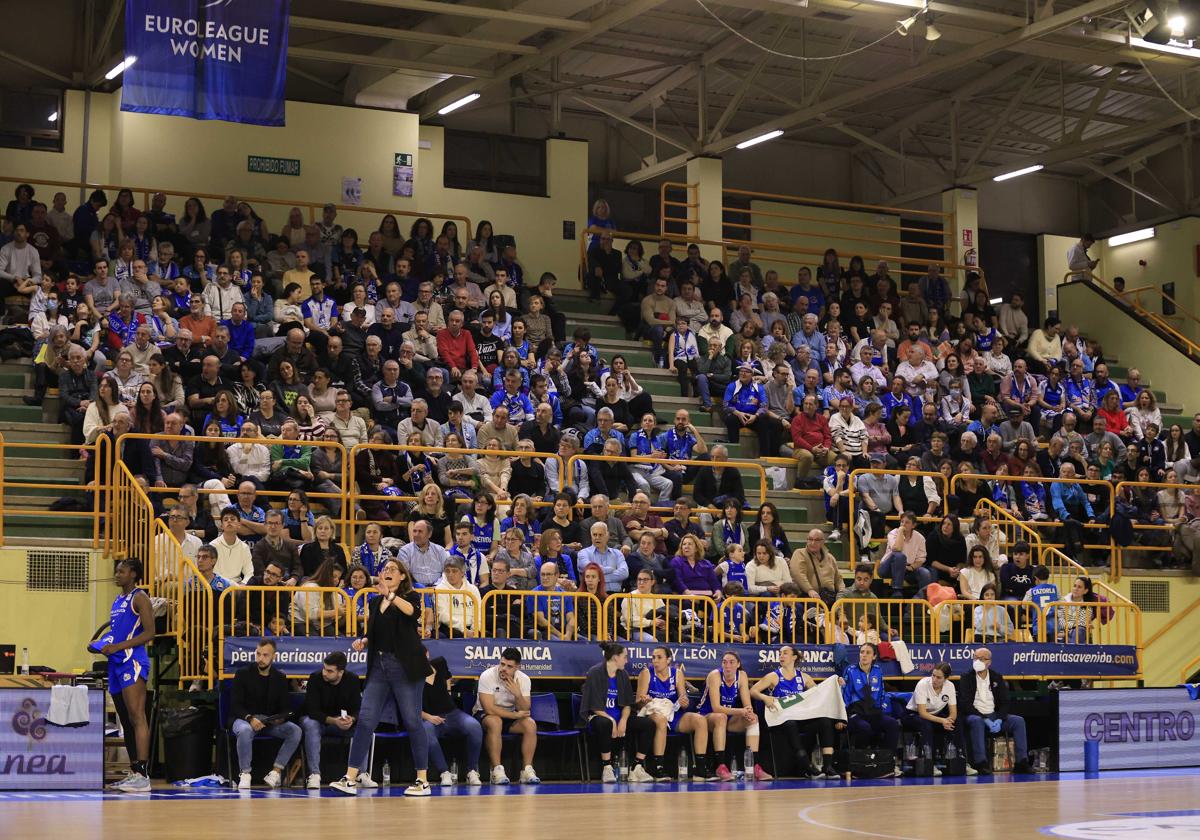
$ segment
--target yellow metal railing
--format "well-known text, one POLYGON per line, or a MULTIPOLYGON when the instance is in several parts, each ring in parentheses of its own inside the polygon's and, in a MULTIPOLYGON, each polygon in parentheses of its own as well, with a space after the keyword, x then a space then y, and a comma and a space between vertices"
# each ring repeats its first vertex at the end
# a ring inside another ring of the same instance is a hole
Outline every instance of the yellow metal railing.
POLYGON ((757 642, 761 644, 801 644, 812 645, 832 643, 829 620, 829 609, 823 600, 808 598, 749 596, 737 596, 723 599, 719 606, 719 622, 720 642, 757 642), (735 639, 730 636, 738 635, 743 638, 735 639), (742 617, 740 622, 737 617, 740 612, 742 617))
POLYGON ((1200 666, 1200 656, 1198 656, 1190 661, 1181 671, 1179 682, 1182 683, 1186 683, 1188 679, 1200 666))
POLYGON ((606 631, 609 638, 634 641, 645 640, 651 637, 658 641, 673 643, 690 642, 714 642, 718 640, 720 631, 717 621, 717 603, 709 596, 646 593, 614 593, 606 599, 604 606, 606 631))
POLYGON ((1044 641, 1044 622, 1037 621, 1038 609, 1032 602, 992 600, 945 600, 931 608, 931 626, 937 632, 940 642, 969 644, 983 643, 1044 641), (1037 628, 1036 636, 1031 632, 1031 628, 1037 628))
MULTIPOLYGON (((1168 538, 1163 545, 1132 544, 1126 546, 1114 545, 1114 580, 1118 580, 1123 572, 1124 556, 1126 552, 1165 553, 1170 556, 1173 545, 1174 525, 1168 523, 1160 524, 1133 522, 1132 527, 1135 532, 1148 535, 1163 534, 1168 538)), ((1114 492, 1114 499, 1122 498, 1125 490, 1139 487, 1182 491, 1186 493, 1196 490, 1195 485, 1173 484, 1162 482, 1135 482, 1123 481, 1116 484, 1114 492)))
POLYGON ((605 638, 604 611, 600 600, 593 594, 581 592, 517 590, 492 590, 484 596, 481 607, 482 623, 486 636, 492 638, 527 638, 571 641, 582 637, 594 637, 589 633, 583 633, 583 624, 594 616, 597 638, 605 638))
MULTIPOLYGON (((190 191, 168 188, 139 186, 135 187, 87 182, 19 178, 0 175, 0 182, 13 184, 28 183, 37 187, 77 189, 84 191, 103 190, 108 194, 110 209, 118 191, 126 188, 141 198, 142 210, 150 210, 152 197, 159 192, 179 203, 174 208, 177 219, 182 213, 183 206, 189 198, 222 202, 229 193, 217 193, 190 191)), ((450 221, 462 224, 463 229, 458 232, 459 242, 465 244, 475 233, 470 217, 464 215, 334 204, 339 213, 362 215, 390 215, 414 219, 425 218, 435 221, 450 221)), ((239 195, 237 199, 254 207, 265 206, 289 209, 295 207, 307 209, 308 223, 312 224, 321 218, 325 201, 271 198, 239 195)), ((211 206, 206 208, 210 216, 217 207, 211 206)), ((360 243, 365 243, 366 236, 360 236, 360 243)))
POLYGON ((180 544, 161 520, 156 520, 153 550, 154 564, 161 577, 160 591, 170 602, 168 610, 168 631, 176 634, 178 647, 179 677, 181 682, 199 680, 211 688, 213 679, 212 664, 213 593, 208 581, 202 576, 192 560, 185 555, 180 544))
MULTIPOLYGON (((732 459, 722 462, 695 459, 687 460, 670 459, 670 463, 675 466, 711 468, 718 465, 726 469, 749 470, 759 475, 759 505, 765 503, 768 498, 768 485, 765 466, 755 461, 736 460, 732 459)), ((631 464, 661 464, 664 459, 647 456, 613 456, 597 454, 574 454, 567 459, 567 474, 574 476, 573 464, 577 461, 621 462, 631 464)))
POLYGON ((836 600, 829 614, 832 635, 853 644, 858 632, 868 633, 875 630, 881 640, 886 641, 893 638, 907 641, 924 640, 931 636, 930 615, 930 606, 927 601, 919 599, 847 599, 836 600))
POLYGON ((61 521, 65 519, 90 519, 92 527, 92 548, 100 548, 104 539, 102 529, 110 488, 111 458, 112 441, 106 436, 99 436, 94 443, 86 445, 54 443, 7 441, 0 434, 0 545, 4 544, 4 531, 3 520, 5 516, 24 516, 45 518, 49 521, 61 521), (45 479, 39 480, 13 479, 8 472, 12 458, 26 456, 12 455, 13 451, 21 452, 25 450, 52 453, 58 451, 66 454, 78 451, 82 460, 45 460, 46 465, 67 465, 83 463, 86 472, 89 460, 94 468, 93 478, 85 485, 45 479), (45 508, 13 506, 11 497, 30 490, 52 490, 64 495, 81 492, 90 497, 89 510, 52 510, 45 508))
POLYGON ((151 595, 159 595, 159 582, 162 576, 157 566, 158 558, 155 544, 156 530, 156 519, 153 507, 137 479, 123 462, 117 460, 113 466, 111 482, 111 502, 105 519, 108 526, 108 554, 112 559, 137 558, 142 560, 147 587, 151 595))
MULTIPOLYGON (((224 651, 227 638, 254 637, 264 635, 348 638, 355 633, 357 623, 350 595, 339 587, 297 586, 240 586, 224 590, 218 600, 217 626, 219 639, 218 678, 222 680, 232 677, 235 671, 226 671, 224 651)), ((299 679, 308 678, 302 673, 293 677, 299 679)))
MULTIPOLYGON (((1080 282, 1073 279, 1083 274, 1086 282, 1101 290, 1108 296, 1128 306, 1138 315, 1180 343, 1182 349, 1191 357, 1200 357, 1200 345, 1181 332, 1161 315, 1151 311, 1141 303, 1140 292, 1153 288, 1156 294, 1169 298, 1174 304, 1174 300, 1155 287, 1140 287, 1120 293, 1110 284, 1091 271, 1071 271, 1064 274, 1063 283, 1080 282)), ((1183 316, 1200 323, 1193 315, 1181 310, 1183 316)))
MULTIPOLYGON (((858 501, 857 479, 864 475, 875 475, 886 476, 931 478, 939 486, 942 508, 942 512, 936 517, 927 515, 922 511, 913 511, 919 522, 937 522, 948 513, 948 482, 940 472, 931 472, 859 468, 851 472, 848 481, 848 521, 845 525, 844 535, 848 542, 847 558, 851 568, 857 562, 858 552, 856 548, 857 535, 854 526, 858 501)), ((885 521, 898 521, 902 510, 896 510, 885 516, 885 521)), ((878 540, 886 541, 888 534, 872 534, 872 541, 878 540)))

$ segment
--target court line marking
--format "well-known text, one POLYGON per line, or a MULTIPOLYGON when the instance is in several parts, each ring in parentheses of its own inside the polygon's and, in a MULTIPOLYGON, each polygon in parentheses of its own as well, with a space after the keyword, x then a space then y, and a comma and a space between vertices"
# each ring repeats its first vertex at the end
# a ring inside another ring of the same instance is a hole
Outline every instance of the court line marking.
MULTIPOLYGON (((817 803, 801 810, 798 815, 800 819, 811 825, 836 831, 877 838, 887 838, 887 840, 925 840, 922 838, 914 838, 856 829, 829 824, 817 820, 810 816, 810 812, 826 807, 845 805, 853 803, 866 802, 904 798, 912 798, 911 792, 906 790, 903 795, 861 797, 853 799, 843 799, 833 802, 817 803)), ((933 791, 922 791, 921 794, 933 793, 933 791)))

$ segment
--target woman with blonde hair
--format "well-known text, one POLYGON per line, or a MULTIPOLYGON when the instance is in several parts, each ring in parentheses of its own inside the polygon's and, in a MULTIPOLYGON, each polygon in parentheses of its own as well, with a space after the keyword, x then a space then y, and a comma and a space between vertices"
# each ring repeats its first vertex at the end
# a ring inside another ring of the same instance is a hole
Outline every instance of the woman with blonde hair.
POLYGON ((431 540, 444 547, 452 545, 452 535, 450 519, 446 512, 446 504, 444 494, 437 484, 431 481, 421 487, 416 494, 417 500, 413 504, 410 520, 423 519, 429 523, 431 530, 431 540))

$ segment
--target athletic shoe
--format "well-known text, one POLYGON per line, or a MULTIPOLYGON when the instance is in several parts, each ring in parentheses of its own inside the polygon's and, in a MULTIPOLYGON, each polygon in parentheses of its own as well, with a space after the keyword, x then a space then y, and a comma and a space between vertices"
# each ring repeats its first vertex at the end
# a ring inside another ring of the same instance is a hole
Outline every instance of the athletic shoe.
POLYGON ((839 779, 840 777, 836 771, 831 765, 825 769, 825 775, 824 773, 826 779, 839 779))
POLYGON ((977 770, 979 775, 985 776, 989 776, 993 774, 989 765, 985 762, 981 762, 974 767, 977 770))
POLYGON ((655 768, 654 777, 654 781, 658 783, 668 783, 676 780, 668 774, 665 765, 663 765, 655 768))
POLYGON ((149 792, 151 789, 151 784, 149 778, 140 774, 131 774, 131 776, 122 782, 118 790, 126 793, 149 792))
POLYGON ((502 765, 497 765, 492 770, 490 780, 492 785, 506 785, 510 783, 504 768, 502 765))
POLYGON ((766 771, 760 764, 756 764, 753 769, 753 777, 755 781, 771 781, 774 777, 766 771))
POLYGON ((427 781, 417 780, 404 789, 404 795, 412 797, 426 797, 431 795, 431 786, 427 781))
POLYGON ((943 774, 941 769, 935 766, 933 769, 933 777, 941 777, 943 774))
POLYGON ((824 778, 824 770, 820 767, 814 764, 809 766, 808 777, 815 780, 824 778))
POLYGON ((965 767, 965 772, 966 776, 970 777, 978 775, 978 770, 972 765, 968 763, 965 767))
POLYGON ((602 769, 602 777, 601 779, 602 783, 615 783, 617 780, 616 772, 611 764, 605 764, 602 769))
POLYGON ((830 541, 840 541, 842 536, 839 529, 833 529, 829 534, 827 538, 830 541))
POLYGON ((369 773, 360 773, 356 780, 357 786, 362 789, 376 789, 380 786, 371 776, 369 773))
POLYGON ((330 788, 339 793, 348 796, 356 796, 358 791, 358 786, 355 780, 352 780, 344 775, 339 781, 330 784, 330 788))
POLYGON ((280 787, 282 780, 280 772, 278 770, 272 769, 264 778, 264 783, 270 788, 274 789, 280 787))
POLYGON ((251 772, 242 772, 239 777, 239 781, 237 786, 239 790, 246 790, 250 789, 252 785, 251 780, 251 772))
POLYGON ((533 767, 528 764, 520 773, 519 781, 523 784, 540 784, 541 780, 537 775, 533 767))
POLYGON ((734 777, 732 773, 729 769, 726 764, 722 763, 716 767, 715 773, 717 780, 724 782, 732 781, 734 777))
POLYGON ((1011 772, 1015 775, 1028 775, 1033 773, 1033 769, 1028 760, 1024 761, 1016 762, 1013 767, 1011 772))
POLYGON ((126 777, 108 784, 106 788, 110 790, 118 791, 131 779, 138 775, 132 771, 127 772, 126 777))
POLYGON ((639 763, 633 767, 629 775, 629 781, 632 783, 650 783, 655 781, 654 777, 647 772, 643 765, 639 763))
POLYGON ((320 774, 314 773, 307 776, 306 788, 319 790, 322 785, 320 774))
POLYGON ((482 781, 480 775, 477 770, 470 770, 467 774, 467 784, 470 786, 478 786, 482 785, 482 781))
POLYGON ((453 785, 457 782, 455 777, 450 771, 445 771, 440 774, 440 785, 448 787, 453 785))
POLYGON ((891 777, 903 777, 903 772, 900 764, 898 762, 894 767, 891 777))

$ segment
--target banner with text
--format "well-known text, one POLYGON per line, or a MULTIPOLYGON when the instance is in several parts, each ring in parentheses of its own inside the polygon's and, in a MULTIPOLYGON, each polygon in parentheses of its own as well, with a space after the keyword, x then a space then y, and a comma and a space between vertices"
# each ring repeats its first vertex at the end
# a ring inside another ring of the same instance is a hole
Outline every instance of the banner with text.
POLYGON ((0 688, 0 790, 101 790, 104 782, 104 732, 105 694, 98 690, 88 691, 88 722, 82 725, 67 727, 51 725, 44 718, 50 712, 51 689, 0 688))
POLYGON ((133 61, 124 72, 121 110, 273 126, 284 126, 284 99, 288 29, 289 0, 126 0, 126 62, 133 61))
POLYGON ((1196 730, 1196 719, 1200 714, 1200 702, 1193 700, 1187 688, 1180 688, 1086 690, 1062 692, 1058 694, 1059 766, 1060 771, 1082 771, 1084 767, 1084 744, 1090 741, 1099 742, 1100 770, 1200 766, 1200 734, 1196 730))
MULTIPOLYGON (((522 652, 522 669, 533 678, 582 678, 588 669, 602 660, 597 643, 490 639, 426 640, 431 656, 444 656, 453 676, 474 678, 499 661, 501 650, 512 645, 522 652)), ((1121 646, 1035 644, 990 644, 994 668, 1008 677, 1056 676, 1124 677, 1138 673, 1136 648, 1121 646)), ((677 662, 684 666, 689 678, 699 679, 718 666, 724 651, 735 651, 751 679, 758 677, 777 667, 779 648, 750 645, 667 644, 677 662)), ((305 676, 320 668, 323 657, 334 649, 347 653, 352 671, 366 673, 366 652, 352 652, 349 638, 311 637, 278 637, 277 667, 290 676, 305 676)), ((848 646, 796 645, 800 669, 818 679, 840 672, 857 658, 857 648, 848 646)), ((937 662, 947 661, 957 674, 968 672, 975 646, 963 644, 909 644, 916 670, 907 676, 926 676, 937 662)), ((252 662, 258 637, 227 637, 224 641, 224 673, 229 674, 252 662)), ((629 658, 627 669, 633 675, 649 664, 655 645, 651 643, 626 642, 629 658)), ((903 676, 896 661, 882 662, 885 677, 903 676)))

